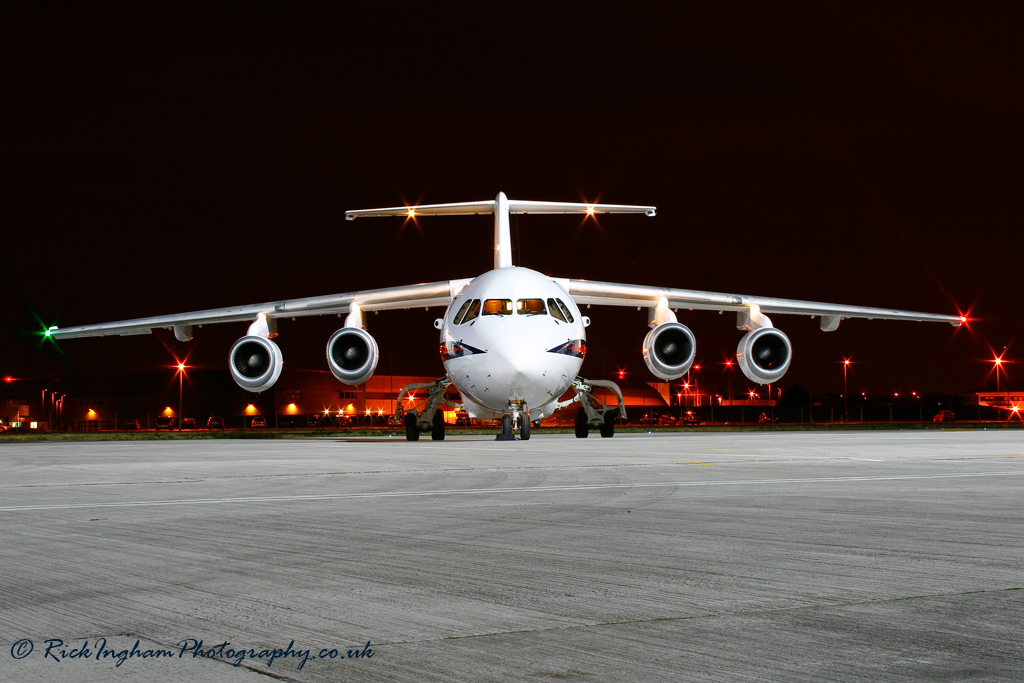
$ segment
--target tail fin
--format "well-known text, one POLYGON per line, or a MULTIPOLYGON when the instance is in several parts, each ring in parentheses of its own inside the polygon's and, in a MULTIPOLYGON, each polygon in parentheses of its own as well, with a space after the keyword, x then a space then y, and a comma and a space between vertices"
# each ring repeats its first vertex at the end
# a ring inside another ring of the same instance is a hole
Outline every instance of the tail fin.
POLYGON ((350 211, 346 211, 346 221, 362 217, 440 215, 465 215, 494 214, 494 268, 512 267, 511 244, 509 221, 509 214, 628 213, 643 213, 649 216, 656 216, 656 207, 647 206, 549 202, 518 200, 509 200, 501 191, 494 200, 471 202, 397 207, 350 211))

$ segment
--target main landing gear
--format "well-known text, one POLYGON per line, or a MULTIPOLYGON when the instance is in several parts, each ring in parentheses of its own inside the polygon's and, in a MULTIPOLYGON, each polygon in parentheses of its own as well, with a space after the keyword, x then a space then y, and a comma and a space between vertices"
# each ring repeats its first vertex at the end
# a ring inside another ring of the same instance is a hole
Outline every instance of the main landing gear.
POLYGON ((457 409, 462 409, 462 404, 445 399, 445 392, 452 383, 449 378, 445 377, 429 383, 414 383, 403 386, 398 396, 396 413, 391 420, 392 424, 404 424, 407 441, 418 441, 422 433, 429 432, 433 441, 442 441, 445 437, 445 425, 443 413, 438 407, 443 403, 457 409), (412 397, 415 390, 421 388, 427 389, 426 399, 411 406, 406 406, 407 396, 412 397))
POLYGON ((576 394, 574 398, 559 404, 559 408, 564 407, 576 402, 580 404, 575 417, 575 437, 580 438, 587 438, 591 429, 598 429, 602 438, 610 438, 614 436, 616 417, 627 418, 623 399, 620 389, 613 382, 602 380, 588 380, 578 377, 573 382, 572 386, 576 394), (613 406, 605 403, 593 395, 593 386, 599 386, 611 390, 618 400, 618 406, 613 406))

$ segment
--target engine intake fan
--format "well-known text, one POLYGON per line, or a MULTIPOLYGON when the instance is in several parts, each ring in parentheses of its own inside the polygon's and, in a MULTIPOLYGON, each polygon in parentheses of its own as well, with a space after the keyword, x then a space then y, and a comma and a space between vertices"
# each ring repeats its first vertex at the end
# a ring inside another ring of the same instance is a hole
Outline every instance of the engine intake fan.
POLYGON ((365 382, 372 376, 377 364, 379 356, 378 347, 373 337, 363 328, 341 328, 332 335, 327 344, 327 360, 329 368, 334 376, 343 383, 355 385, 365 382))
POLYGON ((273 386, 280 376, 283 366, 283 356, 277 344, 267 338, 256 336, 244 336, 234 343, 229 354, 229 366, 232 377, 240 387, 252 392, 261 392, 273 386))
POLYGON ((759 384, 768 384, 776 382, 781 379, 788 369, 792 355, 791 343, 787 336, 778 329, 771 327, 764 327, 748 333, 740 341, 737 348, 737 361, 742 371, 747 378, 759 384))
POLYGON ((677 322, 668 322, 657 326, 648 332, 643 345, 643 354, 646 365, 655 376, 665 380, 676 380, 688 371, 695 359, 696 341, 692 332, 685 326, 677 322))

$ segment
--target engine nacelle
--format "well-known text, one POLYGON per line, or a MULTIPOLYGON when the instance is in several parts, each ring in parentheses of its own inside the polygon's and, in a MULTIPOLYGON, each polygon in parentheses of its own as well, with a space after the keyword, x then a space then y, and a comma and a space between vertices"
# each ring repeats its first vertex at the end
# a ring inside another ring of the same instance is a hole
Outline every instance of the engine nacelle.
POLYGON ((362 328, 347 327, 338 330, 330 338, 327 345, 327 361, 332 374, 343 383, 355 385, 365 382, 373 375, 379 358, 378 347, 373 337, 362 328))
POLYGON ((241 338, 233 344, 229 354, 229 366, 232 377, 240 387, 252 392, 261 392, 273 386, 280 376, 283 366, 283 356, 277 344, 264 337, 249 335, 241 338))
POLYGON ((692 332, 685 326, 677 322, 666 322, 650 330, 643 343, 643 356, 648 369, 656 376, 665 380, 676 380, 689 370, 695 359, 696 341, 692 332))
POLYGON ((737 361, 744 375, 753 382, 760 384, 768 384, 776 382, 782 378, 788 369, 792 355, 791 343, 786 335, 774 327, 764 327, 747 333, 740 341, 737 348, 737 361))

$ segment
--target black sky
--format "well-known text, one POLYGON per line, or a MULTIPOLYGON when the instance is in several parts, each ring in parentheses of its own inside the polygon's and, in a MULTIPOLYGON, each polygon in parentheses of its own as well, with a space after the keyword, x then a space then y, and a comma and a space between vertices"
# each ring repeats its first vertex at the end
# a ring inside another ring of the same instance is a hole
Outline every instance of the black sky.
MULTIPOLYGON (((18 377, 147 371, 191 351, 190 363, 226 368, 226 352, 245 326, 206 327, 190 347, 165 336, 39 343, 39 329, 477 275, 491 266, 489 217, 345 222, 345 209, 494 198, 500 189, 512 198, 654 204, 659 217, 612 216, 584 224, 574 217, 520 217, 513 225, 516 262, 554 275, 947 313, 968 312, 976 320, 967 331, 936 324, 845 321, 836 333, 822 334, 809 319, 774 318, 794 342, 794 362, 786 379, 820 392, 842 390, 841 358, 852 357, 851 391, 967 391, 991 380, 992 352, 1021 359, 1024 154, 1021 83, 1024 6, 1017 2, 848 3, 683 3, 681 8, 580 4, 546 7, 384 3, 354 12, 240 7, 202 11, 143 9, 113 15, 74 5, 4 11, 3 268, 5 272, 0 374, 18 377)), ((367 321, 382 350, 381 372, 440 373, 432 311, 384 313, 367 321)), ((587 372, 646 372, 638 349, 645 331, 643 313, 592 308, 587 372)), ((321 368, 326 340, 339 321, 315 319, 282 324, 280 343, 289 366, 321 368)), ((699 361, 711 368, 733 353, 739 336, 731 315, 696 313, 680 317, 697 335, 699 361)))

